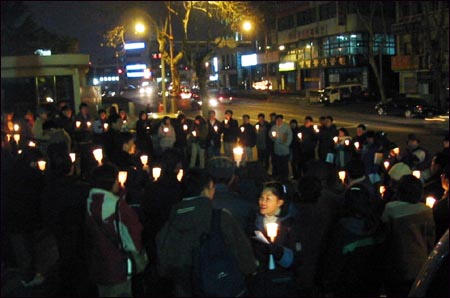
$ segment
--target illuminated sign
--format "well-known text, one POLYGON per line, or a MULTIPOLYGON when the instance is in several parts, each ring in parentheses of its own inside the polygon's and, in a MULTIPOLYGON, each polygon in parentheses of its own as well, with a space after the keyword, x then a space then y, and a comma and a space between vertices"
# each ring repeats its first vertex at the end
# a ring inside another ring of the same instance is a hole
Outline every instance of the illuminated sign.
POLYGON ((127 71, 138 70, 143 70, 147 68, 146 64, 134 64, 130 65, 126 65, 126 67, 127 71))
POLYGON ((143 72, 127 72, 127 77, 144 77, 145 75, 146 74, 142 71, 143 72))
POLYGON ((145 43, 143 42, 136 42, 134 43, 125 43, 124 47, 126 51, 127 50, 142 49, 146 48, 145 47, 145 43))
POLYGON ((287 62, 283 63, 280 63, 279 66, 279 71, 288 71, 295 70, 295 63, 293 62, 287 62))
POLYGON ((257 63, 257 55, 255 54, 251 54, 249 55, 242 55, 241 58, 241 63, 243 67, 256 65, 257 63))

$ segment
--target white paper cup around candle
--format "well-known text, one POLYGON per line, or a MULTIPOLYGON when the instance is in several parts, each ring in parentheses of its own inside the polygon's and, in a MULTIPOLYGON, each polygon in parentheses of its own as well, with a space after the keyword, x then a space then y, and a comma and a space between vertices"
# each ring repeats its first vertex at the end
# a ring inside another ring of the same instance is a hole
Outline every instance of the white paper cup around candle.
POLYGON ((96 161, 101 165, 103 157, 103 150, 100 148, 98 149, 93 150, 93 154, 96 161))
POLYGON ((376 165, 380 164, 383 157, 383 154, 381 153, 377 153, 379 152, 375 153, 374 158, 374 164, 378 164, 376 165))
POLYGON ((431 207, 429 208, 433 208, 434 204, 435 204, 436 200, 434 197, 430 196, 429 195, 426 199, 426 206, 431 207))
POLYGON ((233 148, 233 152, 234 160, 237 162, 237 166, 239 166, 240 161, 241 163, 243 152, 243 148, 241 147, 237 147, 233 148))
POLYGON ((195 130, 193 132, 192 130, 192 134, 195 138, 197 134, 195 130))
POLYGON ((81 122, 79 121, 77 121, 75 122, 76 128, 80 128, 81 124, 81 122))
POLYGON ((31 147, 36 147, 36 143, 32 142, 34 141, 29 141, 28 146, 31 147))
POLYGON ((275 138, 277 134, 276 131, 272 131, 271 133, 273 138, 274 137, 275 138))
POLYGON ((421 172, 418 170, 414 170, 412 173, 412 175, 416 177, 418 179, 420 179, 421 175, 421 172))
POLYGON ((105 123, 103 124, 104 130, 107 130, 109 126, 109 124, 107 123, 105 123))
POLYGON ((350 144, 350 140, 346 139, 344 142, 345 146, 349 146, 350 144))
POLYGON ((270 237, 271 241, 271 242, 275 242, 274 241, 277 236, 278 224, 276 223, 267 223, 266 226, 267 231, 267 235, 270 237))
POLYGON ((148 155, 142 155, 140 158, 141 161, 144 166, 148 163, 148 155))
POLYGON ((156 180, 160 177, 161 173, 161 168, 159 167, 154 167, 152 170, 152 174, 154 179, 156 180))
POLYGON ((90 128, 91 124, 92 123, 88 121, 87 123, 87 127, 90 128))
POLYGON ((181 181, 183 177, 184 172, 183 169, 179 169, 178 173, 177 174, 177 180, 181 182, 181 181))
POLYGON ((20 127, 18 124, 14 124, 13 127, 14 131, 17 131, 15 132, 19 131, 20 127))
POLYGON ((359 142, 354 142, 354 145, 357 150, 358 150, 360 146, 359 142))
POLYGON ((17 144, 18 142, 19 144, 20 138, 20 134, 14 134, 13 137, 17 144))
POLYGON ((12 134, 7 134, 7 141, 10 142, 12 136, 10 135, 12 134))
POLYGON ((337 136, 333 137, 334 144, 335 143, 339 142, 338 141, 338 137, 337 136))
POLYGON ((243 133, 245 129, 244 127, 240 127, 241 132, 243 133))
POLYGON ((400 149, 397 147, 393 149, 393 151, 397 156, 400 152, 400 149))
POLYGON ((169 132, 169 128, 165 127, 164 126, 163 130, 165 133, 169 132))
POLYGON ((70 153, 69 155, 71 159, 71 160, 73 164, 76 160, 76 153, 70 153))
POLYGON ((39 161, 38 162, 38 166, 41 171, 45 171, 46 165, 46 161, 41 160, 39 161))
POLYGON ((122 187, 123 185, 124 187, 124 184, 127 179, 127 171, 119 171, 118 176, 118 180, 122 187))
POLYGON ((229 124, 228 123, 228 120, 226 118, 224 121, 225 125, 229 124))
POLYGON ((343 183, 344 183, 346 175, 346 171, 340 171, 338 172, 339 178, 342 182, 343 183))
POLYGON ((259 130, 260 125, 258 124, 256 124, 255 127, 258 132, 259 130))
POLYGON ((389 161, 386 161, 383 163, 386 170, 388 169, 390 164, 389 161))
POLYGON ((185 130, 185 132, 188 128, 188 127, 185 123, 183 126, 183 130, 185 130))
POLYGON ((385 186, 384 185, 380 185, 379 190, 380 195, 383 197, 386 190, 385 186))
POLYGON ((302 134, 300 131, 297 135, 297 136, 301 141, 302 139, 302 134))
POLYGON ((217 132, 218 130, 218 126, 216 124, 214 127, 214 131, 217 132))

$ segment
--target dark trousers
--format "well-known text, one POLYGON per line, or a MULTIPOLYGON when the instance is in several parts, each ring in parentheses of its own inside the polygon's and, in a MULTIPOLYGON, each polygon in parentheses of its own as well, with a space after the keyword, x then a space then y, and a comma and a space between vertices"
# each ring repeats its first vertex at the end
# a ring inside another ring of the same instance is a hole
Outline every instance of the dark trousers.
POLYGON ((257 149, 257 155, 258 161, 261 165, 263 169, 267 172, 269 168, 270 156, 269 151, 266 149, 257 149))
POLYGON ((284 180, 288 179, 289 173, 289 166, 288 168, 289 162, 289 155, 278 155, 274 154, 273 156, 273 160, 272 164, 273 168, 272 169, 272 176, 275 177, 279 178, 280 180, 284 180))

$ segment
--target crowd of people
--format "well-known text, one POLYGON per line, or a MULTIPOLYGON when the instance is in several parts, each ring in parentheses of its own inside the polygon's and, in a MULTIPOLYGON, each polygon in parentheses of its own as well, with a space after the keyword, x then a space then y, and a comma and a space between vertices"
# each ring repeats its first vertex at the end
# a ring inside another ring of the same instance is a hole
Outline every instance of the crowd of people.
MULTIPOLYGON (((2 113, 1 209, 2 213, 2 275, 9 270, 17 270, 23 289, 35 290, 45 288, 45 295, 79 297, 96 295, 101 297, 158 296, 196 296, 192 267, 192 251, 199 243, 200 235, 208 232, 212 209, 222 209, 221 228, 227 245, 246 280, 246 290, 243 296, 336 297, 406 297, 416 277, 434 246, 448 230, 449 135, 443 136, 442 151, 430 153, 414 133, 405 136, 406 146, 401 148, 389 140, 385 132, 367 130, 364 124, 359 124, 353 137, 345 127, 335 127, 333 116, 321 116, 317 125, 312 116, 306 116, 301 124, 297 119, 285 120, 283 114, 271 113, 268 120, 262 112, 254 125, 248 114, 242 115, 241 125, 229 109, 220 121, 213 110, 205 117, 199 115, 191 120, 182 113, 176 118, 165 117, 153 122, 145 111, 140 112, 137 119, 117 107, 98 111, 96 117, 91 117, 88 104, 81 103, 76 116, 72 107, 63 102, 56 107, 43 106, 19 119, 10 109, 2 113), (121 249, 148 254, 149 264, 144 272, 129 277, 124 269, 121 249), (267 230, 270 224, 277 224, 275 232, 267 230), (100 157, 92 152, 101 148, 100 157), (118 173, 127 175, 123 181, 118 173)), ((448 296, 448 258, 445 271, 439 272, 442 283, 432 286, 430 296, 448 296)))

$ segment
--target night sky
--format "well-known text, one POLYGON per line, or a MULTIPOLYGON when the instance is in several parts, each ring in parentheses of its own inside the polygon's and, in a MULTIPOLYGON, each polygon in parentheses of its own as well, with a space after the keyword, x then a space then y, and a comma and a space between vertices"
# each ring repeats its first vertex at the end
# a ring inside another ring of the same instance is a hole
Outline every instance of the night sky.
POLYGON ((101 47, 100 44, 103 40, 102 36, 107 31, 118 25, 133 21, 131 15, 135 15, 131 10, 138 9, 148 13, 157 19, 160 15, 163 5, 161 1, 24 1, 36 22, 49 31, 61 35, 65 35, 79 39, 81 53, 91 55, 91 61, 97 61, 98 58, 105 58, 112 55, 112 49, 101 47))

